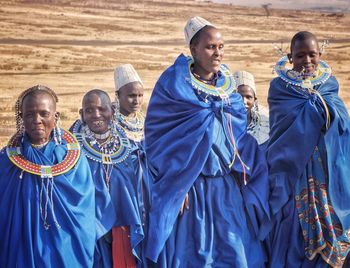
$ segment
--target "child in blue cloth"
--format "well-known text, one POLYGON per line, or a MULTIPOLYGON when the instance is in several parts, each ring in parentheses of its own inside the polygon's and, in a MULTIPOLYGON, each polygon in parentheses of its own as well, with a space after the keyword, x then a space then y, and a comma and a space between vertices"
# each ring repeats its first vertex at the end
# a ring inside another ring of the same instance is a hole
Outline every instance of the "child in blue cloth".
POLYGON ((339 86, 329 67, 325 62, 320 60, 321 54, 317 39, 312 33, 303 31, 296 34, 291 41, 291 50, 289 54, 278 61, 275 67, 278 77, 272 80, 269 91, 268 100, 270 112, 270 138, 267 150, 267 157, 269 169, 269 177, 271 185, 271 196, 270 203, 274 220, 274 225, 269 237, 270 267, 324 267, 328 265, 341 268, 350 249, 350 164, 350 122, 347 110, 338 94, 339 86), (288 62, 292 67, 288 68, 288 62))

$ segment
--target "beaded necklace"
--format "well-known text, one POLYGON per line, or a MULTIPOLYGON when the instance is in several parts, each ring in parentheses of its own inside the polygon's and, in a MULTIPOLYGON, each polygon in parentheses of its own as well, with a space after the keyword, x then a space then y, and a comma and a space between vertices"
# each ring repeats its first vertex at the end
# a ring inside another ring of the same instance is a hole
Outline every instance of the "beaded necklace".
POLYGON ((48 144, 49 140, 44 143, 42 144, 31 144, 31 146, 37 149, 42 149, 43 148, 48 144))
POLYGON ((274 69, 279 77, 288 84, 298 87, 297 88, 291 87, 295 90, 305 95, 310 95, 314 94, 320 99, 324 108, 326 115, 326 128, 328 129, 330 125, 330 113, 327 105, 321 94, 314 87, 325 83, 330 77, 332 72, 330 67, 324 61, 320 61, 318 65, 317 69, 313 75, 305 77, 304 75, 294 70, 290 69, 286 67, 288 61, 288 57, 284 56, 275 65, 274 69))
POLYGON ((60 227, 55 214, 54 207, 53 190, 55 186, 54 181, 54 177, 65 173, 72 169, 77 162, 80 156, 80 147, 76 138, 68 130, 62 130, 62 139, 66 142, 67 150, 67 154, 61 162, 51 166, 47 165, 41 165, 31 162, 24 158, 20 147, 22 135, 15 134, 10 140, 6 148, 7 155, 13 164, 21 169, 20 179, 22 179, 23 173, 25 171, 31 174, 39 175, 41 179, 40 182, 39 206, 40 212, 40 216, 43 222, 44 227, 47 231, 50 227, 48 220, 48 210, 50 209, 53 221, 58 230, 60 227))
POLYGON ((193 76, 202 82, 208 85, 212 85, 215 86, 217 78, 218 78, 218 75, 216 74, 215 73, 211 79, 205 79, 203 78, 199 75, 194 72, 194 69, 192 64, 190 68, 192 75, 193 73, 193 76))
POLYGON ((123 130, 116 124, 112 124, 110 127, 110 134, 106 141, 99 143, 96 139, 94 133, 89 129, 87 125, 83 125, 81 121, 79 120, 75 122, 73 128, 73 132, 83 149, 84 154, 89 158, 95 161, 105 164, 117 164, 122 162, 129 156, 130 152, 130 143, 123 130))
POLYGON ((15 135, 11 138, 7 146, 6 151, 9 158, 12 163, 24 171, 33 174, 38 175, 42 178, 52 178, 59 175, 67 172, 74 167, 78 160, 80 155, 80 149, 79 144, 76 138, 67 130, 63 130, 62 139, 66 141, 66 145, 68 150, 66 156, 61 162, 51 166, 45 165, 41 165, 31 162, 24 158, 22 154, 20 144, 21 136, 15 135))
POLYGON ((143 139, 144 135, 144 117, 142 113, 140 112, 136 112, 136 116, 135 117, 125 116, 118 111, 117 114, 117 121, 120 126, 124 131, 129 139, 134 141, 139 142, 143 139))
POLYGON ((306 77, 305 75, 289 68, 287 68, 288 58, 289 57, 285 56, 278 61, 274 67, 274 69, 279 77, 283 80, 289 84, 303 88, 307 89, 312 88, 318 85, 322 84, 328 80, 331 75, 331 68, 324 61, 320 61, 316 72, 312 75, 306 77))
MULTIPOLYGON (((188 63, 188 67, 190 75, 192 87, 196 89, 201 92, 203 92, 209 95, 219 97, 222 99, 225 99, 229 97, 229 95, 233 93, 236 88, 236 84, 233 76, 230 71, 225 65, 221 64, 220 67, 220 73, 224 76, 225 80, 224 85, 220 86, 213 85, 211 81, 205 82, 200 79, 196 78, 196 75, 191 72, 191 67, 194 63, 192 57, 188 57, 187 59, 188 63)), ((214 82, 217 78, 217 74, 213 79, 214 82)))

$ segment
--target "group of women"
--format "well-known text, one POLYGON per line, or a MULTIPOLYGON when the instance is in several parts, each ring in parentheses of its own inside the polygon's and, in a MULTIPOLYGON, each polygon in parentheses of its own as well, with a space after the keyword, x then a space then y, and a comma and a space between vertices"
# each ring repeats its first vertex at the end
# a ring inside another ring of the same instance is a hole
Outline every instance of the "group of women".
POLYGON ((172 66, 165 70, 155 85, 148 107, 145 120, 140 112, 143 99, 143 83, 130 63, 117 67, 115 71, 116 98, 113 102, 107 93, 100 89, 92 89, 84 95, 79 119, 74 122, 69 131, 59 128, 59 114, 56 110, 57 96, 49 87, 39 85, 25 90, 19 97, 15 106, 17 131, 0 153, 0 267, 237 267, 345 267, 347 255, 350 249, 350 165, 350 122, 348 113, 338 94, 339 86, 328 65, 320 59, 321 53, 316 37, 308 32, 298 32, 291 41, 291 53, 277 61, 275 69, 278 76, 271 82, 268 99, 270 112, 269 121, 259 113, 254 78, 249 72, 241 71, 232 74, 227 66, 223 64, 224 42, 220 30, 202 17, 193 17, 185 25, 185 38, 192 56, 180 55, 172 66))

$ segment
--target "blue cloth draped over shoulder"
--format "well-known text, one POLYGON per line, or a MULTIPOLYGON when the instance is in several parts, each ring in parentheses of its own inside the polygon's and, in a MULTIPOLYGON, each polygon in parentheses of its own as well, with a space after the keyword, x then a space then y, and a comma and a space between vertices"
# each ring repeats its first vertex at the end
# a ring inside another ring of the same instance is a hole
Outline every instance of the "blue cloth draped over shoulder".
MULTIPOLYGON (((182 203, 187 193, 200 175, 208 158, 216 135, 214 126, 215 116, 221 116, 222 111, 230 115, 233 133, 236 140, 237 148, 245 164, 251 168, 247 172, 249 182, 242 190, 247 207, 255 208, 260 218, 268 218, 269 213, 267 203, 268 188, 267 181, 259 178, 265 171, 264 164, 258 165, 259 160, 263 162, 262 155, 257 148, 256 142, 251 136, 246 134, 246 115, 241 96, 235 93, 230 95, 229 102, 217 101, 207 103, 199 100, 192 86, 187 58, 181 54, 174 64, 163 73, 154 88, 148 108, 145 125, 145 131, 146 151, 149 167, 154 177, 154 183, 151 188, 151 206, 149 214, 149 224, 146 254, 152 261, 156 261, 168 238, 178 215, 182 203)), ((242 173, 243 169, 238 158, 236 157, 232 170, 242 173)), ((259 233, 259 220, 255 220, 255 229, 259 233)))
MULTIPOLYGON (((51 191, 46 188, 47 179, 42 179, 37 175, 30 174, 24 171, 20 180, 21 170, 10 161, 4 149, 0 152, 0 209, 1 213, 0 222, 0 267, 92 267, 94 249, 96 238, 94 186, 85 156, 81 156, 74 168, 66 173, 56 176, 52 179, 53 185, 52 198, 53 204, 50 200, 51 191), (42 217, 46 216, 50 227, 46 231, 42 217), (55 216, 60 228, 55 226, 55 216)), ((62 161, 67 152, 67 147, 63 145, 57 145, 52 139, 42 150, 34 149, 26 135, 21 148, 23 156, 29 161, 42 165, 53 165, 62 161)))
MULTIPOLYGON (((111 164, 104 164, 96 160, 96 156, 91 158, 89 150, 95 150, 95 152, 100 152, 97 144, 88 146, 83 144, 83 137, 81 134, 83 125, 78 120, 72 127, 75 135, 79 136, 78 140, 81 144, 82 152, 88 156, 88 161, 93 178, 95 187, 96 203, 96 212, 98 216, 97 226, 99 230, 104 231, 100 233, 103 234, 115 227, 124 226, 130 226, 130 241, 132 252, 135 257, 139 258, 139 245, 144 236, 142 226, 136 190, 134 186, 134 182, 136 175, 136 166, 130 154, 126 159, 119 163, 111 164), (109 175, 109 191, 106 184, 106 176, 109 175)), ((97 244, 95 255, 95 262, 94 267, 112 267, 111 245, 112 239, 110 233, 106 236, 100 238, 97 244)), ((85 142, 89 143, 89 139, 85 137, 85 142)))
MULTIPOLYGON (((308 96, 302 94, 286 84, 281 78, 275 78, 271 83, 268 97, 270 112, 270 137, 267 154, 269 169, 269 175, 272 185, 272 192, 271 205, 274 215, 287 202, 294 189, 296 179, 300 177, 325 127, 326 119, 321 100, 314 95, 308 96)), ((344 104, 338 95, 338 82, 332 75, 326 83, 316 88, 325 101, 331 114, 331 125, 324 135, 327 154, 327 161, 329 180, 329 192, 335 211, 344 227, 350 225, 350 182, 349 178, 350 170, 350 124, 348 113, 344 104)))
MULTIPOLYGON (((329 210, 336 215, 331 218, 326 211, 314 218, 330 225, 329 233, 335 228, 338 220, 341 224, 341 233, 327 238, 328 230, 323 239, 331 239, 326 241, 327 246, 332 245, 338 238, 340 243, 348 244, 350 217, 350 168, 349 164, 350 158, 350 124, 348 112, 338 94, 338 82, 332 75, 328 80, 315 88, 322 97, 326 104, 330 115, 331 123, 328 129, 326 129, 326 109, 320 98, 315 94, 309 94, 285 82, 280 78, 276 78, 271 82, 268 100, 270 111, 270 138, 267 151, 267 157, 269 168, 269 176, 271 187, 271 196, 270 203, 273 214, 281 221, 275 227, 275 237, 279 237, 278 230, 282 230, 283 222, 287 222, 286 218, 290 218, 290 212, 295 214, 291 219, 289 228, 294 225, 292 232, 296 231, 306 236, 309 223, 310 233, 317 231, 311 231, 312 220, 302 218, 304 214, 300 214, 303 210, 311 216, 310 207, 316 197, 318 201, 312 208, 317 210, 320 202, 326 202, 329 196, 330 203, 320 204, 334 208, 329 210), (309 200, 306 200, 306 207, 300 200, 305 194, 307 183, 310 191, 309 200), (281 219, 282 214, 286 214, 285 219, 281 219), (321 166, 318 162, 323 162, 325 167, 321 166), (326 186, 322 189, 324 180, 326 186), (299 218, 296 213, 298 208, 299 218), (322 184, 318 184, 320 179, 322 184), (294 197, 296 201, 294 206, 294 197)), ((275 245, 273 250, 278 260, 281 254, 275 249, 279 247, 275 245)), ((306 245, 317 243, 304 237, 306 245)), ((299 245, 300 249, 295 250, 304 251, 304 245, 299 245)), ((286 244, 285 240, 281 241, 276 243, 286 244)), ((287 267, 282 262, 281 267, 287 267)), ((311 260, 314 256, 307 256, 311 260)), ((295 260, 291 262, 296 266, 295 260)), ((326 264, 322 261, 321 266, 326 264)))

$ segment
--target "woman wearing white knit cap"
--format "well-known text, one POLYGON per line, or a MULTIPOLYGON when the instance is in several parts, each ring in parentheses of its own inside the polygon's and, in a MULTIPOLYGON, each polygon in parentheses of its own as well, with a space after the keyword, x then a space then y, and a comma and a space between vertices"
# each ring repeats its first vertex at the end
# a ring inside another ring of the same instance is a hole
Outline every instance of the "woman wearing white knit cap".
POLYGON ((265 255, 258 237, 262 239, 265 234, 261 232, 260 223, 269 218, 267 175, 267 166, 254 138, 246 133, 246 113, 240 95, 235 92, 236 88, 234 78, 227 66, 222 63, 224 52, 224 43, 220 31, 208 21, 199 17, 193 17, 187 23, 185 29, 185 38, 190 50, 192 57, 187 57, 181 54, 172 65, 162 74, 155 86, 148 108, 145 125, 146 152, 149 166, 153 176, 152 194, 146 252, 148 258, 157 263, 155 267, 264 267, 265 255))
POLYGON ((116 108, 118 122, 122 126, 126 133, 129 139, 135 144, 140 143, 143 138, 144 134, 143 127, 144 129, 144 117, 141 112, 143 101, 143 95, 144 93, 143 84, 139 76, 136 71, 131 64, 126 64, 119 66, 115 69, 114 74, 117 110, 116 108))
POLYGON ((247 129, 248 133, 255 137, 259 145, 263 145, 265 147, 267 141, 269 137, 269 120, 267 114, 268 113, 264 113, 264 108, 258 105, 254 76, 250 73, 246 71, 238 71, 233 74, 236 80, 238 93, 241 95, 247 112, 247 129))
MULTIPOLYGON (((124 131, 130 142, 131 146, 131 154, 130 156, 134 164, 135 176, 130 179, 134 185, 134 189, 137 194, 136 198, 139 208, 139 212, 144 230, 146 233, 147 221, 147 208, 149 204, 148 200, 149 196, 149 178, 144 149, 144 117, 141 111, 144 91, 143 84, 137 72, 131 64, 124 64, 116 68, 114 72, 115 90, 116 95, 115 108, 117 123, 124 131)), ((137 253, 136 263, 138 267, 144 267, 142 250, 140 249, 137 253)), ((114 256, 121 255, 122 252, 113 251, 114 256)), ((123 236, 119 236, 119 240, 123 240, 123 236)), ((112 238, 118 241, 118 236, 112 238)))

